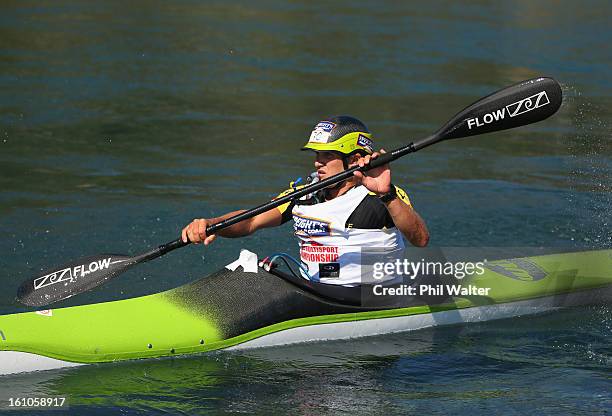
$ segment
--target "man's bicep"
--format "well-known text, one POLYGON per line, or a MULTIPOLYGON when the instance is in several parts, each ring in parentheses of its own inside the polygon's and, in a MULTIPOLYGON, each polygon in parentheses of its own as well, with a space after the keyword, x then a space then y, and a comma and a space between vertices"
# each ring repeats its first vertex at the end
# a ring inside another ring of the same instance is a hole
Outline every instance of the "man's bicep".
POLYGON ((272 227, 281 225, 282 219, 282 215, 278 209, 274 208, 270 210, 253 217, 251 225, 251 232, 254 232, 259 229, 264 228, 272 227))

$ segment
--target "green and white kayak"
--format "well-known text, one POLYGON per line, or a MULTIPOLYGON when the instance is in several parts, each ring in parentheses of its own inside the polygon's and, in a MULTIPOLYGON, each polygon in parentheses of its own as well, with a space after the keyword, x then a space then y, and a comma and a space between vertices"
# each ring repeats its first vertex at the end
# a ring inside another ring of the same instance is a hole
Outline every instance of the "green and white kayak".
POLYGON ((486 263, 484 274, 470 276, 463 280, 474 288, 490 288, 485 296, 474 294, 454 296, 435 304, 417 302, 411 306, 396 308, 351 306, 316 294, 277 273, 269 273, 260 269, 256 274, 224 269, 187 285, 161 293, 119 301, 0 316, 0 375, 52 369, 87 364, 202 353, 215 350, 264 347, 304 342, 345 339, 414 330, 435 326, 484 321, 546 312, 568 306, 608 303, 612 300, 612 249, 494 261, 486 263))

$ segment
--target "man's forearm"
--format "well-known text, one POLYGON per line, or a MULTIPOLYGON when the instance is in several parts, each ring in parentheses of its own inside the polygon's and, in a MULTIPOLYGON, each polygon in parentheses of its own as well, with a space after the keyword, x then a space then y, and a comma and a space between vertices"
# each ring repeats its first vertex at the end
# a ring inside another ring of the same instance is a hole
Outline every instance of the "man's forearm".
POLYGON ((423 247, 427 245, 429 240, 429 233, 423 220, 413 208, 399 199, 397 198, 386 204, 386 207, 395 225, 410 242, 413 246, 423 247))
MULTIPOLYGON (((227 238, 234 238, 246 236, 251 234, 251 228, 250 226, 252 218, 250 218, 220 230, 215 234, 227 238)), ((230 212, 219 217, 214 218, 210 218, 211 225, 216 224, 224 220, 234 216, 242 213, 247 210, 239 210, 237 211, 230 212)))

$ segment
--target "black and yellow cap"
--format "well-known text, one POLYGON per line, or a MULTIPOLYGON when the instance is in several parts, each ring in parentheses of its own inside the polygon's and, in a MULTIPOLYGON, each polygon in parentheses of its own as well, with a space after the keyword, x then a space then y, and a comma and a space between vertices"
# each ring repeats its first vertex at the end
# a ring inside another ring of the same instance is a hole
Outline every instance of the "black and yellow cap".
POLYGON ((303 146, 301 150, 325 151, 333 151, 348 155, 361 151, 369 154, 373 154, 373 137, 363 122, 351 116, 342 115, 327 118, 316 124, 307 143, 303 146))

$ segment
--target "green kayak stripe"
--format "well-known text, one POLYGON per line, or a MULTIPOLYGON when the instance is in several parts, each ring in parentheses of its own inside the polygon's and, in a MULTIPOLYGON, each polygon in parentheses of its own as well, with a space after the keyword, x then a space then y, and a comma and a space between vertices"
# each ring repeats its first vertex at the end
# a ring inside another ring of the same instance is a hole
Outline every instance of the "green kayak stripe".
MULTIPOLYGON (((9 350, 32 353, 65 361, 81 363, 92 363, 134 359, 163 357, 206 352, 231 347, 263 336, 293 328, 315 325, 377 319, 426 314, 451 310, 461 309, 473 306, 468 300, 461 299, 454 303, 432 306, 421 306, 389 310, 330 315, 302 318, 285 321, 255 330, 232 338, 210 342, 206 342, 202 345, 198 343, 192 345, 161 348, 156 348, 128 351, 101 353, 84 353, 73 351, 69 354, 59 352, 52 350, 34 347, 30 345, 16 344, 10 345, 9 350)), ((5 346, 1 346, 0 350, 6 349, 5 346)))

